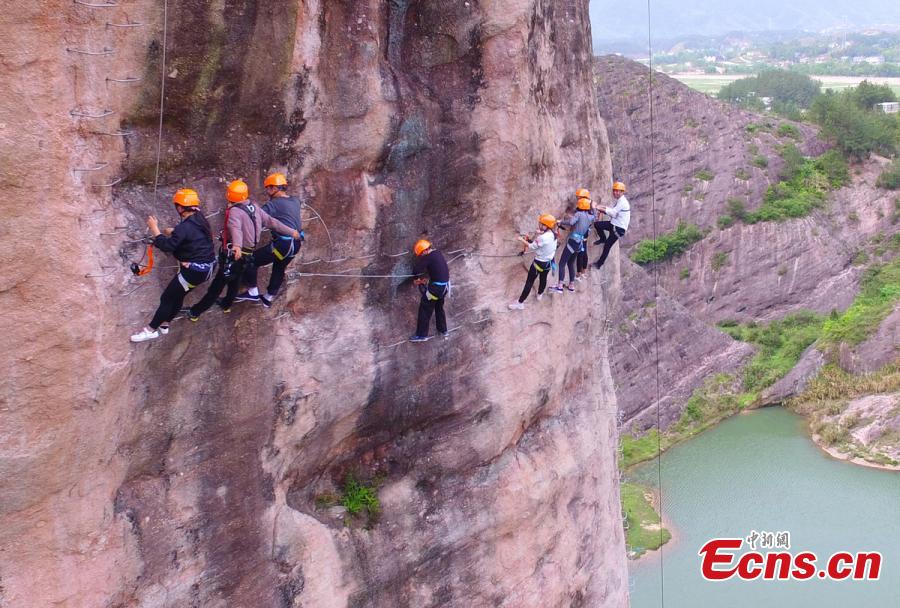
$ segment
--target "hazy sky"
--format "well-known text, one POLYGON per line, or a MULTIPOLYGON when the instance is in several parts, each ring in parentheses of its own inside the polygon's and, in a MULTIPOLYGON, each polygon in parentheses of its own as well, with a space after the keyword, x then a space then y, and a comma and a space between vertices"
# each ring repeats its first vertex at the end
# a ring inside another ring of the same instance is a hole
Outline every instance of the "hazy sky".
MULTIPOLYGON (((649 0, 653 39, 663 39, 693 34, 714 35, 735 31, 784 30, 800 30, 817 31, 836 27, 893 26, 900 29, 900 0, 767 0, 705 0, 701 2, 678 0, 649 0)), ((646 44, 648 21, 648 0, 591 0, 592 27, 595 41, 625 39, 635 41, 640 38, 646 44)))

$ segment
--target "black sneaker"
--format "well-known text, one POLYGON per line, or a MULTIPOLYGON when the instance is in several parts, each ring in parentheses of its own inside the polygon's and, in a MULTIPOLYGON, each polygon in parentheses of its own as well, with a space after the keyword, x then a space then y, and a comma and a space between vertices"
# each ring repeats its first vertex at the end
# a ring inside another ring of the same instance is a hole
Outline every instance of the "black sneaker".
POLYGON ((236 302, 248 301, 253 302, 258 302, 262 299, 259 295, 253 295, 248 292, 243 292, 236 296, 235 301, 236 302))
POLYGON ((409 338, 409 342, 425 342, 429 340, 431 336, 421 336, 415 335, 409 338))
POLYGON ((272 303, 272 299, 261 295, 259 297, 259 301, 264 307, 269 308, 271 307, 272 303))

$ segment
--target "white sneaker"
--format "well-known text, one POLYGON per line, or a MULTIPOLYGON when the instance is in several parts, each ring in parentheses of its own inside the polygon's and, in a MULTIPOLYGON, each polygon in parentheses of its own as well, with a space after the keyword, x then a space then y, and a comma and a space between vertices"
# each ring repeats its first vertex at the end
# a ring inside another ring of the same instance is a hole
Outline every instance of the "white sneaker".
POLYGON ((584 279, 580 276, 576 276, 576 279, 574 279, 578 282, 582 282, 584 279))
POLYGON ((131 342, 137 343, 154 339, 158 338, 160 334, 158 331, 147 329, 149 328, 144 328, 141 332, 135 334, 130 337, 131 342))
POLYGON ((169 332, 169 326, 161 326, 157 329, 161 335, 167 335, 169 332))
POLYGON ((540 293, 538 294, 537 295, 537 300, 540 301, 542 300, 543 296, 544 295, 540 293))
POLYGON ((511 310, 522 310, 526 307, 524 303, 516 302, 510 304, 509 303, 508 308, 511 310))

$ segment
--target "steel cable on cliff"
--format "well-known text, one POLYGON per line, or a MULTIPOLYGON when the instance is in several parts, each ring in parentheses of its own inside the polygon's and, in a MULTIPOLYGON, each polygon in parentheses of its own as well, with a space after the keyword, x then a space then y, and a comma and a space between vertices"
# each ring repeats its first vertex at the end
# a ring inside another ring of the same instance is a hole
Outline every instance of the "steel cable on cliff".
POLYGON ((168 15, 168 0, 163 0, 163 31, 161 55, 160 80, 160 96, 158 130, 157 147, 153 195, 154 205, 157 201, 158 185, 161 161, 161 147, 163 128, 165 97, 166 61, 167 37, 168 15))
MULTIPOLYGON (((654 281, 654 338, 656 401, 657 435, 657 474, 659 487, 658 498, 660 522, 659 537, 660 591, 660 606, 665 607, 664 578, 663 492, 661 457, 661 427, 659 361, 659 270, 658 266, 654 265, 653 275, 654 281)), ((655 186, 655 148, 652 47, 651 0, 647 0, 648 28, 648 88, 650 139, 651 208, 653 238, 656 242, 658 238, 657 219, 655 201, 656 197, 655 186)))

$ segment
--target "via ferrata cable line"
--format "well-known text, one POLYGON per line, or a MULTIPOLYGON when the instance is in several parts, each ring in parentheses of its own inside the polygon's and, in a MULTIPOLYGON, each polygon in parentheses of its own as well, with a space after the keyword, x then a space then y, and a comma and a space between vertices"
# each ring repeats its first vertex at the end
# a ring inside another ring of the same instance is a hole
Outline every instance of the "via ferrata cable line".
MULTIPOLYGON (((659 488, 658 501, 660 521, 659 532, 660 598, 661 608, 665 606, 663 546, 664 537, 663 518, 663 492, 661 458, 661 425, 659 363, 659 270, 658 265, 654 265, 653 273, 654 281, 654 305, 653 309, 654 329, 654 346, 657 432, 657 479, 659 488)), ((655 242, 658 238, 657 218, 655 203, 655 156, 653 82, 651 0, 647 0, 648 28, 648 35, 647 39, 648 47, 648 90, 650 141, 651 212, 653 237, 655 242)))

